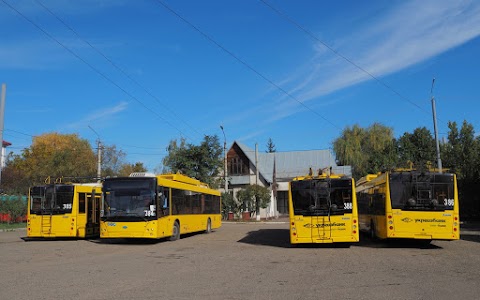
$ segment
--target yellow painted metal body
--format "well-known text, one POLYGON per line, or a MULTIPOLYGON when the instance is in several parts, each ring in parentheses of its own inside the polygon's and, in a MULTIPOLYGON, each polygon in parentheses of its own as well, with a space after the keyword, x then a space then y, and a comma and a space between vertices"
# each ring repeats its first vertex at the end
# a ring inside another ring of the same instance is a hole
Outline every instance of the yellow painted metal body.
MULTIPOLYGON (((222 223, 222 218, 219 209, 218 213, 198 214, 173 214, 172 196, 169 196, 169 212, 167 216, 158 216, 155 220, 128 222, 114 222, 101 220, 100 225, 100 238, 141 238, 158 239, 172 236, 175 222, 179 223, 180 234, 206 231, 208 226, 208 222, 210 222, 210 228, 215 229, 220 228, 222 223)), ((205 184, 197 180, 181 174, 166 174, 162 175, 156 175, 158 186, 169 189, 168 195, 171 195, 171 188, 187 191, 217 196, 219 208, 221 205, 220 192, 210 188, 205 184)), ((199 208, 203 205, 199 203, 199 208)))
MULTIPOLYGON (((352 212, 340 215, 320 216, 313 216, 295 215, 292 198, 291 182, 289 190, 289 208, 290 230, 290 240, 291 244, 331 243, 344 242, 350 243, 359 241, 358 214, 354 180, 350 178, 351 182, 352 212)), ((328 179, 326 175, 308 176, 295 178, 294 181, 320 179, 328 179)), ((337 180, 341 178, 339 175, 331 175, 329 180, 337 180)))
MULTIPOLYGON (((430 240, 458 240, 460 237, 460 227, 457 184, 456 175, 453 174, 454 192, 454 204, 453 209, 440 211, 416 211, 392 208, 390 193, 389 172, 378 174, 371 174, 359 180, 357 187, 357 198, 362 198, 361 193, 365 194, 371 198, 374 194, 381 195, 384 208, 385 209, 377 212, 371 211, 367 213, 360 209, 359 216, 360 230, 370 233, 376 237, 381 239, 400 238, 430 240)), ((365 206, 371 205, 371 199, 369 203, 365 203, 365 206)), ((359 206, 362 206, 362 200, 359 200, 359 206)))
POLYGON ((27 216, 27 237, 32 238, 89 238, 98 237, 100 233, 99 207, 101 195, 101 184, 97 183, 90 183, 86 184, 72 183, 74 193, 73 197, 71 213, 58 214, 54 214, 50 211, 46 211, 39 213, 32 213, 32 199, 29 195, 28 201, 27 216), (80 201, 81 197, 85 201, 80 201))

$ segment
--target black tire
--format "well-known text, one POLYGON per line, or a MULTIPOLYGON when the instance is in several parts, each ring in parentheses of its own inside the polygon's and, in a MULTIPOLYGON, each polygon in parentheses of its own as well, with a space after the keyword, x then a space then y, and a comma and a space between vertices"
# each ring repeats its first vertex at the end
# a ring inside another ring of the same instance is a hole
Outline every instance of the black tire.
POLYGON ((178 222, 179 221, 175 221, 175 222, 172 229, 172 236, 170 236, 169 240, 172 241, 174 241, 180 239, 180 226, 178 222))
POLYGON ((211 233, 212 231, 211 223, 211 219, 209 218, 207 221, 207 226, 205 232, 207 234, 211 233))

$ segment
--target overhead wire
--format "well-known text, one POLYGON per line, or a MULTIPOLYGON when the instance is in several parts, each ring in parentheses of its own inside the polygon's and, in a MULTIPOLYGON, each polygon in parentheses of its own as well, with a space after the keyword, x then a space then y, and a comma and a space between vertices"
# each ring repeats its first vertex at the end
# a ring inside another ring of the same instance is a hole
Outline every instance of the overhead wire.
POLYGON ((54 17, 67 28, 79 39, 85 43, 98 54, 101 56, 111 65, 118 71, 140 88, 158 103, 168 110, 177 119, 181 121, 186 125, 193 131, 199 135, 204 135, 199 132, 192 126, 183 119, 157 97, 125 71, 116 63, 91 43, 80 35, 73 27, 66 22, 39 0, 34 1, 54 17))
POLYGON ((183 136, 191 140, 191 138, 173 124, 164 118, 159 114, 153 110, 144 103, 139 99, 126 90, 113 80, 94 66, 84 59, 74 51, 65 45, 44 29, 39 25, 26 16, 21 12, 5 0, 0 0, 7 6, 28 22, 39 30, 49 38, 60 46, 87 66, 96 73, 116 87, 125 94, 129 97, 134 100, 147 110, 156 116, 170 126, 175 129, 183 136))
POLYGON ((229 55, 248 69, 253 72, 264 80, 287 96, 291 99, 297 102, 302 106, 316 115, 334 127, 340 130, 340 127, 319 113, 308 106, 303 102, 298 99, 286 90, 267 77, 244 60, 240 58, 235 54, 203 31, 198 27, 177 12, 161 0, 155 0, 167 10, 185 23, 205 38, 210 42, 229 55))
POLYGON ((265 0, 258 0, 281 17, 283 18, 313 39, 321 44, 333 53, 364 73, 373 79, 378 83, 386 88, 395 94, 403 100, 409 103, 419 109, 430 114, 423 108, 417 104, 401 94, 383 81, 379 78, 347 57, 336 50, 320 39, 314 34, 296 21, 285 13, 281 11, 269 3, 265 0))

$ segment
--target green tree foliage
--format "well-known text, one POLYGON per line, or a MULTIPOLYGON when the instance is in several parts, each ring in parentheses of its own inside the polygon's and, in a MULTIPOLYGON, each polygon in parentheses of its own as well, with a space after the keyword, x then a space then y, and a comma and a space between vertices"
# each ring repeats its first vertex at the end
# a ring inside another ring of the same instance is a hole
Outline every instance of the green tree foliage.
POLYGON ((163 160, 163 164, 170 169, 170 171, 174 173, 178 172, 197 179, 208 184, 212 187, 217 188, 221 179, 218 176, 223 164, 223 156, 222 158, 223 149, 219 143, 219 139, 217 135, 211 136, 206 135, 200 145, 187 144, 184 138, 179 141, 175 140, 172 140, 167 148, 168 154, 163 160))
POLYGON ((475 138, 475 132, 472 124, 464 121, 461 129, 459 132, 456 122, 449 122, 448 126, 450 130, 448 136, 448 143, 442 145, 442 164, 451 168, 452 171, 456 173, 459 179, 470 181, 476 181, 480 179, 480 137, 475 138))
POLYGON ((410 163, 413 163, 413 166, 418 169, 425 169, 436 164, 436 147, 434 138, 429 130, 425 127, 415 128, 414 133, 405 133, 397 140, 397 146, 399 157, 399 167, 410 167, 410 163))
POLYGON ((466 121, 464 121, 459 132, 456 122, 449 122, 448 142, 442 145, 441 149, 442 157, 442 165, 457 174, 460 203, 460 211, 463 218, 480 218, 480 196, 478 192, 480 188, 480 137, 475 137, 475 132, 473 126, 466 121))
POLYGON ((333 142, 333 149, 340 165, 351 165, 353 169, 353 178, 358 178, 369 173, 375 173, 384 169, 391 168, 395 163, 396 151, 393 136, 393 131, 391 128, 378 123, 375 123, 366 129, 356 125, 344 129, 341 136, 333 142))
POLYGON ((239 202, 242 203, 245 210, 255 211, 258 215, 260 208, 266 208, 270 200, 270 191, 268 188, 258 185, 249 185, 243 189, 242 189, 237 192, 236 196, 239 202))
POLYGON ((9 223, 15 223, 18 218, 21 217, 25 216, 27 211, 27 205, 25 201, 23 200, 21 195, 17 196, 10 196, 3 200, 0 200, 0 213, 6 214, 10 216, 9 223))
POLYGON ((6 167, 2 170, 1 187, 2 191, 9 194, 26 194, 30 185, 31 185, 31 180, 25 176, 26 172, 18 167, 21 163, 21 159, 22 159, 20 155, 14 155, 11 152, 6 159, 6 167))
POLYGON ((222 193, 222 213, 225 219, 227 219, 228 215, 229 212, 233 212, 237 217, 239 217, 243 207, 243 203, 240 202, 236 200, 231 192, 227 192, 229 193, 222 193))
POLYGON ((272 153, 276 152, 276 149, 275 144, 274 144, 272 139, 270 137, 267 143, 267 148, 266 152, 268 153, 272 153))

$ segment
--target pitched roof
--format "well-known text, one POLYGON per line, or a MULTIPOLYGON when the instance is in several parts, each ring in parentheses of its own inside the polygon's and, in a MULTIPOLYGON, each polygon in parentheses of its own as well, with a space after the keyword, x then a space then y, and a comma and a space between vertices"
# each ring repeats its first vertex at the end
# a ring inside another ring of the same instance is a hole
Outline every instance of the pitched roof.
MULTIPOLYGON (((320 169, 332 167, 332 172, 336 174, 343 174, 351 177, 351 166, 337 166, 334 156, 330 150, 325 150, 292 151, 290 152, 278 152, 270 153, 258 152, 258 169, 260 174, 269 182, 273 182, 273 171, 274 161, 275 159, 276 176, 277 180, 283 178, 292 178, 308 174, 310 167, 315 172, 320 169)), ((244 153, 253 165, 255 166, 255 150, 250 148, 242 143, 237 141, 235 142, 244 153)))

